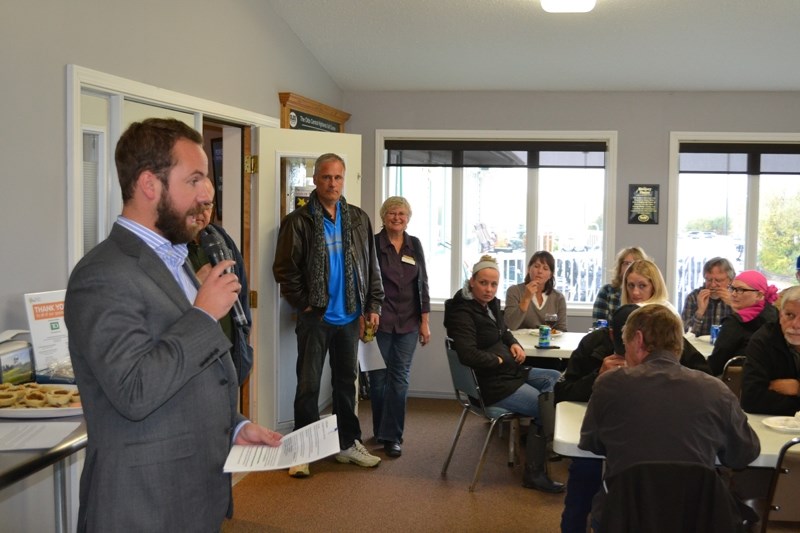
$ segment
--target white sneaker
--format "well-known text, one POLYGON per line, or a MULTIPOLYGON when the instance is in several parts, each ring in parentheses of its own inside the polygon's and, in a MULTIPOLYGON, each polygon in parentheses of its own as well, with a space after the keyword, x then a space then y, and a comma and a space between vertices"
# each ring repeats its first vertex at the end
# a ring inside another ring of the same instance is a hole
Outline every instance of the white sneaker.
POLYGON ((310 471, 308 462, 302 464, 296 465, 289 468, 289 476, 297 478, 302 478, 310 476, 310 471))
POLYGON ((338 462, 343 463, 352 463, 364 467, 374 467, 381 463, 381 459, 378 457, 370 454, 368 451, 359 440, 355 440, 353 445, 349 448, 345 450, 341 450, 335 457, 338 462))

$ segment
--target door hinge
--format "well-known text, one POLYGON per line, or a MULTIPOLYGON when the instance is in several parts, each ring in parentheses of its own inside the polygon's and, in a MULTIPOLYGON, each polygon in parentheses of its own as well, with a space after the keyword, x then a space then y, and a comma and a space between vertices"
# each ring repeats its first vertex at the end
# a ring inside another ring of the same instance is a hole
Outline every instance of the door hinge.
POLYGON ((257 308, 257 304, 258 298, 257 291, 253 290, 252 289, 249 293, 249 302, 250 308, 257 308))
POLYGON ((246 156, 244 164, 244 169, 245 173, 258 173, 258 155, 253 155, 251 156, 246 156))

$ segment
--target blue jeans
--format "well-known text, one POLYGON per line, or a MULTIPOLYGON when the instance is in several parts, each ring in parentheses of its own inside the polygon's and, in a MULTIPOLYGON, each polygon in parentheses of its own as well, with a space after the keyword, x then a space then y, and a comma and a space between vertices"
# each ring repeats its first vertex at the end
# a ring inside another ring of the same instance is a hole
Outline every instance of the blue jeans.
POLYGON ((345 449, 351 447, 356 439, 362 439, 359 421, 355 413, 358 374, 357 347, 359 332, 359 323, 357 319, 350 323, 342 326, 335 326, 324 321, 319 313, 311 311, 299 313, 296 328, 298 351, 298 357, 296 369, 298 383, 294 403, 294 428, 299 429, 319 420, 319 394, 324 361, 329 352, 330 358, 332 389, 332 411, 337 417, 340 448, 345 449))
POLYGON ((531 368, 528 375, 527 381, 520 386, 516 391, 502 400, 492 405, 494 407, 501 407, 520 414, 538 419, 539 415, 539 405, 538 398, 540 393, 553 391, 555 383, 559 380, 561 374, 559 371, 552 369, 531 368))
POLYGON ((571 459, 567 484, 567 488, 561 520, 561 533, 587 533, 587 519, 591 511, 593 498, 602 486, 602 459, 586 458, 576 458, 571 459))
POLYGON ((369 372, 370 384, 370 397, 372 405, 373 429, 376 439, 380 441, 402 443, 410 370, 414 353, 419 336, 419 330, 405 334, 389 333, 378 331, 376 335, 376 340, 387 368, 369 372))

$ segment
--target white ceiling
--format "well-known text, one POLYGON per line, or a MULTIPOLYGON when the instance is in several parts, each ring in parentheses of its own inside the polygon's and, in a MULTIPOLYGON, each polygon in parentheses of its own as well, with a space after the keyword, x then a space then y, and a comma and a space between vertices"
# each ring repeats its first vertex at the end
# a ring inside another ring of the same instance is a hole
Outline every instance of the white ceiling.
POLYGON ((587 14, 547 14, 541 8, 538 0, 267 0, 344 91, 385 90, 765 90, 800 90, 800 0, 598 0, 594 11, 587 14))

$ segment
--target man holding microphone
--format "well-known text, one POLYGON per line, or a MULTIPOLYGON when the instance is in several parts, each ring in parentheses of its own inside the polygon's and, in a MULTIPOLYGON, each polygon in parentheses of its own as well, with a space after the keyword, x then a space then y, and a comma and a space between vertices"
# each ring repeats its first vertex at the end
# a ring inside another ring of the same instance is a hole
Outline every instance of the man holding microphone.
POLYGON ((199 286, 186 260, 187 246, 200 229, 199 216, 211 199, 204 185, 208 165, 199 133, 175 119, 150 119, 131 125, 118 140, 115 157, 124 206, 107 239, 90 251, 73 270, 67 287, 65 311, 70 353, 87 423, 88 443, 81 480, 78 531, 218 531, 232 504, 230 476, 222 471, 231 444, 280 445, 281 435, 246 420, 237 410, 238 381, 229 352, 231 344, 218 324, 236 302, 241 285, 234 273, 224 273, 235 262, 222 260, 199 286))

